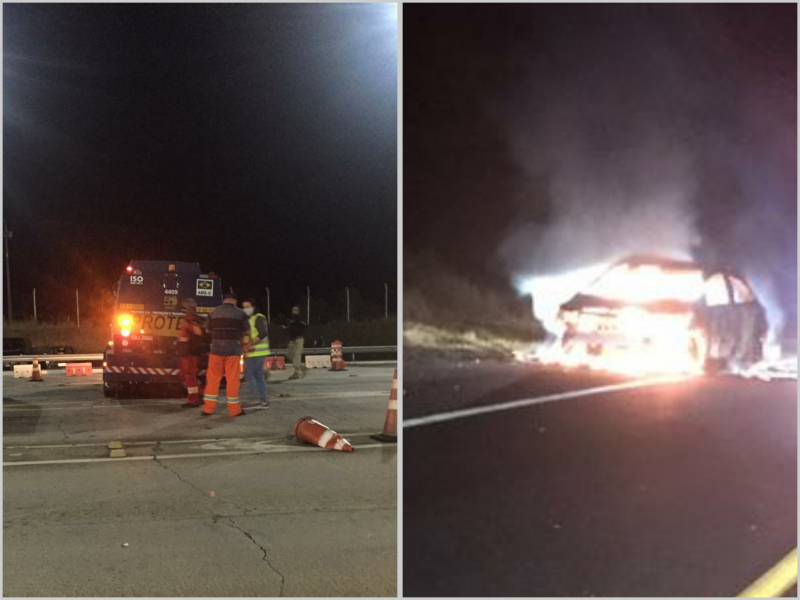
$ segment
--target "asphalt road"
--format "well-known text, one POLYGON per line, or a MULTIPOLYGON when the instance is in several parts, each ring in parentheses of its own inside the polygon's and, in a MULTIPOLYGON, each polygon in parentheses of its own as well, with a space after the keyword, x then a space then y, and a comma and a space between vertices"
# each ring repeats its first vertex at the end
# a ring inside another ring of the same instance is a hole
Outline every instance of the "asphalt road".
POLYGON ((721 376, 656 383, 532 366, 423 355, 404 348, 403 515, 403 594, 409 596, 734 596, 797 545, 797 380, 765 382, 721 376))
POLYGON ((368 435, 382 430, 395 365, 362 365, 341 373, 312 370, 304 381, 287 382, 288 372, 276 372, 268 386, 272 404, 269 409, 253 408, 244 417, 229 418, 222 402, 213 417, 201 417, 199 409, 181 409, 182 398, 103 399, 100 376, 73 379, 52 371, 43 384, 14 379, 4 372, 3 589, 5 596, 395 596, 397 571, 397 446, 374 443, 368 435), (354 453, 326 451, 291 439, 295 420, 308 414, 344 435, 357 447, 354 453), (107 443, 120 440, 128 456, 110 460, 107 443))

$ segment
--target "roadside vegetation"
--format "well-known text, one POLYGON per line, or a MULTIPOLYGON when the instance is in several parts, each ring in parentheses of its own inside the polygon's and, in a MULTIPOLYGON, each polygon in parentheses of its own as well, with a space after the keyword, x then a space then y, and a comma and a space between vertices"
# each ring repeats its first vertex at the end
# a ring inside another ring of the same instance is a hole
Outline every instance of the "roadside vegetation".
POLYGON ((403 330, 404 344, 412 348, 469 350, 482 354, 510 355, 513 351, 528 348, 535 341, 543 338, 544 332, 540 324, 532 316, 530 298, 518 297, 512 289, 503 289, 501 284, 478 285, 464 276, 454 273, 432 258, 409 257, 404 259, 404 286, 403 297, 404 325, 403 330))

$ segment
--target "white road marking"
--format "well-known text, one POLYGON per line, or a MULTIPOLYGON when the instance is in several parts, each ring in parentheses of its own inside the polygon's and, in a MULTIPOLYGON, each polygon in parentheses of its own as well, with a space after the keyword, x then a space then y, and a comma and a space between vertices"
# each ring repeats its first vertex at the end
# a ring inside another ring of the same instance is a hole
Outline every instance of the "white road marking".
MULTIPOLYGON (((104 458, 70 459, 39 461, 21 461, 3 462, 3 467, 43 465, 66 464, 98 463, 152 460, 160 460, 190 458, 198 458, 254 454, 324 451, 315 446, 290 446, 280 447, 276 446, 275 448, 252 450, 211 452, 154 456, 142 456, 119 458, 104 458)), ((393 445, 389 446, 382 444, 368 444, 354 447, 358 450, 392 447, 397 448, 393 445)))
POLYGON ((679 377, 667 377, 642 380, 553 394, 538 397, 512 401, 491 405, 475 407, 435 414, 403 421, 403 428, 405 429, 461 419, 479 415, 505 411, 551 402, 570 399, 647 387, 688 380, 688 375, 679 377))
MULTIPOLYGON (((272 438, 266 439, 259 437, 247 437, 245 438, 214 438, 171 440, 131 441, 122 440, 125 446, 144 446, 160 444, 162 445, 181 444, 203 443, 226 442, 242 442, 249 441, 278 442, 286 438, 272 438)), ((45 449, 68 448, 93 447, 107 447, 107 442, 103 443, 56 444, 44 445, 22 445, 4 446, 3 450, 32 449, 45 449)), ((365 432, 351 432, 349 433, 342 433, 339 435, 352 437, 367 436, 371 434, 365 432)))
MULTIPOLYGON (((59 406, 48 406, 44 404, 33 404, 26 406, 3 406, 3 412, 26 412, 60 410, 82 410, 94 408, 100 409, 137 407, 148 406, 167 406, 172 405, 179 406, 178 402, 184 400, 178 397, 157 402, 139 402, 133 401, 125 405, 117 404, 100 404, 96 403, 68 404, 54 400, 49 401, 59 406)), ((322 398, 364 398, 379 397, 384 398, 390 395, 388 391, 366 391, 362 392, 343 392, 291 395, 287 397, 273 396, 269 401, 283 400, 287 401, 322 398)), ((245 407, 245 408, 262 410, 267 407, 245 407)), ((223 399, 219 401, 224 405, 223 399)))

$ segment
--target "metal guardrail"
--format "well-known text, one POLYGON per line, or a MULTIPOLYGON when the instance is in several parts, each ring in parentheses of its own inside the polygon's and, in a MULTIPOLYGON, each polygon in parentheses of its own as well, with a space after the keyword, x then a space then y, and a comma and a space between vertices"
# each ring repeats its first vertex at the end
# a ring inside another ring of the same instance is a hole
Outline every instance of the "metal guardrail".
MULTIPOLYGON (((51 355, 43 354, 37 355, 13 356, 2 356, 3 363, 32 363, 35 357, 40 361, 59 362, 102 361, 104 356, 103 354, 55 354, 51 355)), ((343 354, 362 354, 397 353, 397 346, 352 346, 342 348, 343 354)), ((330 353, 330 348, 324 347, 318 348, 312 347, 303 349, 303 355, 324 355, 330 353)), ((272 355, 288 355, 288 349, 272 349, 272 355)))
POLYGON ((41 361, 55 362, 98 361, 103 360, 103 354, 56 354, 52 355, 42 354, 37 355, 13 356, 3 356, 3 363, 31 363, 35 357, 41 361))

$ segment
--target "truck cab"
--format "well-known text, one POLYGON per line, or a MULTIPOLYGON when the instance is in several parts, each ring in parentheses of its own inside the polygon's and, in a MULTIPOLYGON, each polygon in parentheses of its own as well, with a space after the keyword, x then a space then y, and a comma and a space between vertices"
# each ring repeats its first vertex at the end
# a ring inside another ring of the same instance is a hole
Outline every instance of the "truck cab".
MULTIPOLYGON (((165 387, 177 386, 182 383, 177 346, 178 333, 183 319, 181 301, 190 297, 196 301, 198 315, 202 318, 222 303, 221 280, 212 274, 202 274, 198 263, 171 261, 132 260, 125 268, 115 288, 115 306, 109 341, 104 355, 103 384, 105 397, 118 396, 134 388, 146 385, 165 387)), ((200 359, 199 375, 203 375, 207 367, 208 351, 200 359)))

